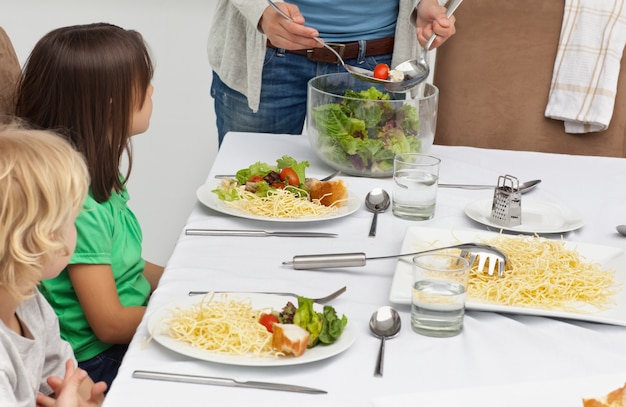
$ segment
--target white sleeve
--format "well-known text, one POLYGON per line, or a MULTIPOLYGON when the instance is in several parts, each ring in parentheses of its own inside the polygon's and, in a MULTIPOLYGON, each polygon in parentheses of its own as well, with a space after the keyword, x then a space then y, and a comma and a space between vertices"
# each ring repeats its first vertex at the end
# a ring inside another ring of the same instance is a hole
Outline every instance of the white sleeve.
POLYGON ((4 368, 3 363, 0 363, 0 406, 14 406, 18 404, 18 401, 15 394, 12 383, 16 380, 11 380, 9 376, 11 373, 4 368))
POLYGON ((69 343, 61 338, 58 318, 52 308, 42 295, 38 292, 38 300, 40 307, 44 329, 41 333, 41 339, 46 342, 44 352, 45 356, 42 374, 42 381, 40 385, 40 391, 45 394, 50 394, 52 391, 45 381, 49 376, 57 376, 63 378, 65 371, 65 362, 69 359, 73 360, 76 366, 76 360, 74 356, 73 351, 69 343))

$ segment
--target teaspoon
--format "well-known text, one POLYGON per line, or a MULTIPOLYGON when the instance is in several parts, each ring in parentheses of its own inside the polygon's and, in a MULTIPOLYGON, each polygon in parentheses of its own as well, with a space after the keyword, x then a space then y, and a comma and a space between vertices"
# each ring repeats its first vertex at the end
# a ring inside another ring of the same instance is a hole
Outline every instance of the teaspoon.
POLYGON ((388 193, 381 188, 375 188, 367 194, 365 200, 365 204, 368 210, 374 213, 370 229, 369 236, 371 237, 376 236, 377 220, 378 213, 382 213, 388 209, 390 205, 390 197, 388 193))
POLYGON ((369 323, 370 329, 373 335, 381 339, 379 351, 376 365, 374 375, 379 376, 383 376, 383 368, 385 345, 385 339, 395 337, 399 332, 401 328, 401 320, 398 312, 394 309, 388 306, 383 306, 373 313, 369 323))
POLYGON ((626 236, 626 225, 618 225, 617 227, 616 225, 616 229, 622 236, 626 236))

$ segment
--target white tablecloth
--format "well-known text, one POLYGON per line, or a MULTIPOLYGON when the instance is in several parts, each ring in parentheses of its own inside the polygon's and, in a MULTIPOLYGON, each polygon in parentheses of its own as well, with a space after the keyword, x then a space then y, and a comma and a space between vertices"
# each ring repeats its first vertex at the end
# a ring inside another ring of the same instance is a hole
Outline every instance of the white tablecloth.
MULTIPOLYGON (((344 285, 348 287, 347 292, 333 302, 333 306, 358 328, 358 338, 351 348, 336 357, 305 365, 272 368, 231 366, 200 361, 177 354, 152 341, 144 345, 149 335, 144 322, 140 325, 106 401, 105 406, 315 406, 367 406, 416 405, 414 393, 480 386, 622 374, 626 382, 626 328, 622 327, 540 317, 467 311, 463 333, 458 336, 444 339, 421 336, 410 330, 409 306, 389 304, 389 292, 396 262, 392 260, 370 261, 365 267, 320 271, 292 270, 280 264, 298 254, 345 252, 364 252, 369 256, 398 254, 407 226, 484 230, 488 228, 469 219, 462 211, 467 203, 492 197, 492 190, 475 191, 441 188, 438 193, 436 213, 432 220, 419 222, 404 221, 393 216, 390 210, 378 217, 378 235, 372 239, 368 234, 372 214, 362 207, 353 215, 333 221, 293 224, 256 221, 226 216, 197 203, 190 214, 186 228, 292 230, 324 231, 340 233, 336 239, 214 237, 180 236, 162 279, 150 302, 148 313, 194 290, 244 290, 297 292, 310 297, 324 295, 344 285), (135 369, 229 377, 241 380, 258 380, 296 384, 324 389, 328 394, 318 395, 164 382, 131 378, 135 369), (387 342, 384 378, 373 377, 373 371, 380 341, 369 334, 368 323, 371 313, 383 305, 394 305, 402 314, 403 327, 399 336, 387 342)), ((440 183, 496 183, 498 175, 511 174, 522 180, 541 179, 539 187, 524 197, 552 202, 583 212, 587 220, 584 228, 563 235, 566 240, 624 247, 626 240, 616 233, 615 224, 626 223, 626 159, 575 156, 443 146, 434 145, 430 153, 442 158, 440 183)), ((321 177, 333 171, 314 156, 305 136, 232 133, 227 136, 207 180, 217 174, 232 173, 257 161, 271 162, 285 154, 311 163, 307 176, 321 177)), ((363 199, 368 191, 379 186, 391 191, 391 179, 345 177, 351 191, 363 199)), ((165 194, 163 199, 176 199, 165 194)))

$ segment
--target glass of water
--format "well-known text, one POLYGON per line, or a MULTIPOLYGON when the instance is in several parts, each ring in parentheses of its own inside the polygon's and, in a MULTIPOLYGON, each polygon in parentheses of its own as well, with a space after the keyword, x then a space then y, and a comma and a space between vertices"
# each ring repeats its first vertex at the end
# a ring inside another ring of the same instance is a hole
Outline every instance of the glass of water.
POLYGON ((440 337, 448 337, 457 335, 462 331, 465 308, 466 292, 470 266, 467 259, 455 255, 440 253, 427 253, 413 257, 413 278, 411 316, 411 326, 414 331, 427 336, 440 337))
POLYGON ((440 158, 428 155, 415 153, 397 154, 394 159, 392 202, 392 210, 394 215, 401 218, 411 220, 427 220, 434 217, 439 176, 440 158))

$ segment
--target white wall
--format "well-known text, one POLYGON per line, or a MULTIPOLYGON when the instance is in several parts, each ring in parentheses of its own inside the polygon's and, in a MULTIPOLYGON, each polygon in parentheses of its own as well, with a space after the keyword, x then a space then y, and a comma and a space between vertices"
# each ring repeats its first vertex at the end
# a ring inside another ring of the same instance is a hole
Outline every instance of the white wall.
POLYGON ((39 38, 52 29, 67 25, 106 22, 141 32, 152 51, 156 68, 154 80, 154 110, 149 131, 133 138, 134 164, 128 187, 131 197, 129 204, 139 219, 144 233, 144 258, 165 265, 195 200, 195 189, 205 181, 217 151, 217 134, 212 100, 209 94, 211 72, 205 53, 215 0, 55 0, 0 0, 0 24, 10 36, 22 65, 39 38))

